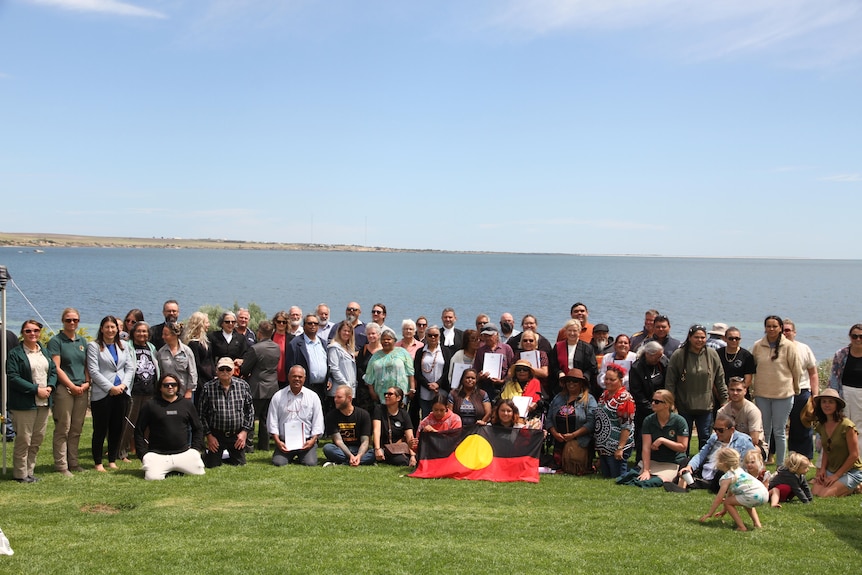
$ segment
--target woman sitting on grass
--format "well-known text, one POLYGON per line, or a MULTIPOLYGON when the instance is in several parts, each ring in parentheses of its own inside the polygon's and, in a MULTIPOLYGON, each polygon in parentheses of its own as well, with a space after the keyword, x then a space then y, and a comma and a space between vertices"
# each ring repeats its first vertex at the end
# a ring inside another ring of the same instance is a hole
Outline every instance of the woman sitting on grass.
POLYGON ((664 481, 671 481, 677 474, 680 465, 684 464, 689 441, 689 430, 685 419, 674 411, 674 395, 663 388, 654 392, 652 398, 652 407, 653 413, 645 418, 642 429, 641 475, 637 478, 642 481, 647 481, 653 476, 659 476, 664 481))
POLYGON ((846 404, 835 389, 827 389, 814 398, 814 414, 817 421, 815 431, 820 435, 823 447, 823 456, 812 487, 813 494, 819 497, 837 497, 853 494, 862 483, 862 461, 859 456, 858 434, 854 423, 842 415, 846 404))
POLYGON ((720 449, 717 454, 717 468, 725 473, 720 477, 720 488, 707 514, 700 517, 700 523, 711 517, 720 517, 728 512, 734 520, 738 531, 748 531, 736 507, 741 506, 745 508, 752 520, 755 528, 762 527, 755 507, 764 504, 768 498, 767 488, 758 480, 740 468, 740 456, 733 448, 726 447, 720 449), (718 507, 723 504, 723 510, 715 514, 718 507))

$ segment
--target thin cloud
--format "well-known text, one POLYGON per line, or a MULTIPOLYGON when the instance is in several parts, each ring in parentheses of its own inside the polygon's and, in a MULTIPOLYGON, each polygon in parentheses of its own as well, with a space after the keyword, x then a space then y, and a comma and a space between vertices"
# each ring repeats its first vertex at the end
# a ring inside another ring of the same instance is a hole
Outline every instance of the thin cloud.
POLYGON ((771 52, 792 53, 795 59, 811 64, 846 60, 860 56, 862 49, 857 39, 859 27, 862 22, 862 4, 851 0, 723 0, 719 2, 692 2, 688 0, 620 0, 612 2, 605 0, 510 0, 490 21, 491 26, 536 35, 570 31, 656 30, 661 36, 661 42, 670 42, 677 51, 682 43, 686 56, 700 59, 727 57, 742 53, 771 52))
POLYGON ((851 174, 840 174, 821 178, 823 181, 840 182, 844 183, 849 182, 862 182, 862 174, 856 173, 851 174))
POLYGON ((71 11, 82 12, 90 12, 132 17, 137 17, 164 19, 168 17, 160 12, 135 6, 135 5, 115 0, 28 0, 32 3, 71 11))

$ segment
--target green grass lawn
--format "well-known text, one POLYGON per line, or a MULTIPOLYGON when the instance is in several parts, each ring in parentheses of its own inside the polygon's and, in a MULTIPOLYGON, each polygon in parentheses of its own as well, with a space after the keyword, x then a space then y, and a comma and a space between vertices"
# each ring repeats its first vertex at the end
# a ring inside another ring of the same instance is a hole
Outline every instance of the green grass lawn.
MULTIPOLYGON (((407 478, 407 469, 388 467, 274 468, 267 453, 250 454, 247 467, 209 470, 203 477, 171 477, 161 482, 144 482, 137 460, 105 475, 91 470, 66 479, 52 471, 50 432, 40 451, 36 473, 42 480, 32 486, 11 481, 11 469, 0 482, 0 526, 9 538, 16 555, 0 557, 0 572, 5 574, 126 573, 412 573, 743 573, 748 574, 841 573, 858 571, 862 554, 862 497, 816 501, 810 505, 792 503, 779 510, 759 508, 764 529, 738 534, 730 517, 700 525, 696 519, 707 510, 713 495, 703 492, 676 494, 619 485, 596 477, 542 476, 540 484, 516 484, 407 478)), ((83 462, 90 462, 88 437, 82 442, 83 462)), ((11 444, 7 445, 7 467, 11 466, 11 444)))

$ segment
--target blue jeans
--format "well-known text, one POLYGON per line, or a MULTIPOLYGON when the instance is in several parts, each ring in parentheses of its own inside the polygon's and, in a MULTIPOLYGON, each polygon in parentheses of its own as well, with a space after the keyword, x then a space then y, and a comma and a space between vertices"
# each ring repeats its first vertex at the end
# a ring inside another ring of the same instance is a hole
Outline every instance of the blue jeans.
MULTIPOLYGON (((696 427, 698 439, 698 452, 704 447, 712 432, 713 416, 711 412, 687 413, 679 411, 679 413, 685 420, 689 429, 690 436, 696 427)), ((687 457, 689 454, 689 450, 691 446, 691 442, 689 442, 689 448, 686 452, 687 457)))
POLYGON ((600 470, 604 478, 616 478, 627 473, 628 469, 627 462, 633 448, 628 448, 623 452, 623 456, 622 460, 615 459, 614 455, 599 455, 600 470))
POLYGON ((761 411, 765 438, 769 438, 771 432, 774 437, 776 462, 783 463, 786 456, 787 446, 785 427, 793 407, 794 401, 794 396, 781 399, 772 399, 760 397, 755 397, 755 403, 759 410, 761 411))
MULTIPOLYGON (((328 461, 338 464, 344 464, 349 463, 348 458, 340 448, 334 444, 331 443, 324 445, 323 450, 324 455, 328 461)), ((370 465, 375 463, 375 457, 373 449, 369 449, 362 457, 360 460, 360 465, 370 465)), ((348 448, 353 455, 358 455, 358 446, 348 446, 348 448)))

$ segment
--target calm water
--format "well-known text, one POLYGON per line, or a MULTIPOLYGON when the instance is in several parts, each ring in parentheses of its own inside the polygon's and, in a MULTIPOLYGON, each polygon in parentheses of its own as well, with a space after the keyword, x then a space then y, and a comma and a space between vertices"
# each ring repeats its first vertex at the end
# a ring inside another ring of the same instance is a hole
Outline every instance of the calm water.
MULTIPOLYGON (((183 319, 203 304, 257 303, 269 314, 294 304, 310 312, 322 301, 331 305, 334 319, 341 319, 346 302, 354 300, 362 304, 362 321, 369 321, 372 304, 382 301, 388 308, 387 324, 399 331, 401 319, 425 314, 435 324, 445 306, 456 308, 459 328, 471 327, 477 314, 488 313, 495 322, 503 311, 511 311, 518 322, 524 313, 537 315, 540 332, 551 338, 568 318, 571 304, 581 300, 589 306, 591 323, 608 323, 613 334, 639 330, 645 309, 656 308, 672 318, 672 335, 680 339, 690 324, 721 321, 742 328, 743 346, 749 347, 762 333, 762 318, 773 313, 796 320, 799 339, 809 344, 820 360, 846 344, 849 326, 862 320, 858 295, 851 286, 862 283, 862 262, 829 260, 769 260, 523 255, 491 255, 135 249, 70 248, 46 249, 43 255, 15 248, 0 248, 0 258, 17 286, 54 329, 60 329, 59 315, 66 305, 79 308, 84 324, 91 327, 107 314, 124 315, 130 308, 139 307, 153 323, 162 321, 160 309, 164 299, 178 299, 183 319)), ((8 321, 16 333, 23 319, 36 315, 12 283, 7 286, 8 321)))

